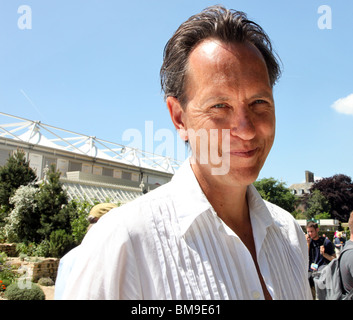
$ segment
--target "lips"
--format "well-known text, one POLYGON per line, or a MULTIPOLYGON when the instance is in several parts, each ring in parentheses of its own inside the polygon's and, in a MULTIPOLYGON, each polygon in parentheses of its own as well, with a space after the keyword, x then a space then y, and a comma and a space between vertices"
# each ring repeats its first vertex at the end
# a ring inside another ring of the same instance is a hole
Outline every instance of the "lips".
POLYGON ((232 150, 230 151, 230 155, 245 158, 250 158, 252 157, 257 153, 258 149, 259 148, 253 148, 255 149, 250 149, 232 150))

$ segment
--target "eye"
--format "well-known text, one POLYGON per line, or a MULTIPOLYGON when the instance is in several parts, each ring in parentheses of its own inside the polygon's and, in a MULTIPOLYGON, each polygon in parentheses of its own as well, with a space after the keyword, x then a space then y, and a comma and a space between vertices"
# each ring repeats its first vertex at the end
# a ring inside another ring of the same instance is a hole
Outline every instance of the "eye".
POLYGON ((268 103, 264 100, 259 99, 255 100, 253 104, 259 104, 268 103))
POLYGON ((213 106, 212 107, 212 108, 221 109, 221 108, 225 108, 228 107, 224 104, 220 103, 221 104, 217 104, 213 106))

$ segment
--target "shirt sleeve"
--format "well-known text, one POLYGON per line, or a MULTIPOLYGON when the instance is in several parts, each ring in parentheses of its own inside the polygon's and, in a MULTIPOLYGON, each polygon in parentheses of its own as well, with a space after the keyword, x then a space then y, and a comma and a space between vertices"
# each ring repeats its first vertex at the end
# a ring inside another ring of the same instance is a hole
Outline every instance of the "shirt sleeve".
POLYGON ((127 299, 141 299, 141 295, 139 274, 132 244, 128 231, 121 218, 116 224, 116 217, 103 217, 87 234, 81 245, 80 251, 77 256, 75 263, 68 278, 66 286, 61 299, 104 300, 127 299))
POLYGON ((331 255, 335 254, 334 246, 330 240, 326 239, 324 243, 325 251, 327 254, 331 255))

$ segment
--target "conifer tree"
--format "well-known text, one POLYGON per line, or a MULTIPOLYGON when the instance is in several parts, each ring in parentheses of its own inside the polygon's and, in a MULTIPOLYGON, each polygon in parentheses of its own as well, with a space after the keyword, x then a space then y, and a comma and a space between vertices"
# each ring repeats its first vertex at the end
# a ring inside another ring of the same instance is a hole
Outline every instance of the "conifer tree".
POLYGON ((68 197, 66 191, 64 190, 60 181, 60 172, 55 170, 55 166, 53 164, 46 173, 45 177, 40 187, 40 191, 36 197, 38 209, 40 210, 40 221, 41 227, 36 231, 41 235, 43 239, 49 239, 50 234, 55 230, 63 229, 64 230, 70 230, 70 218, 69 211, 64 209, 68 203, 68 197))
POLYGON ((10 199, 21 185, 27 185, 36 182, 37 178, 36 174, 33 169, 29 165, 29 163, 26 159, 24 151, 19 149, 12 155, 11 155, 4 166, 0 167, 0 226, 4 224, 4 218, 8 216, 9 212, 13 209, 13 204, 10 203, 10 199))

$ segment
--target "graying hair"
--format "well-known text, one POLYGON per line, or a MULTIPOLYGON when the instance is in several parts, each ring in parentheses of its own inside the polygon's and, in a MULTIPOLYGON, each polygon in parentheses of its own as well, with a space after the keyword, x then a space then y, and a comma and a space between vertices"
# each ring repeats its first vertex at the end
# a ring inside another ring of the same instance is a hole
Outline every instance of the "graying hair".
POLYGON ((272 48, 271 42, 268 36, 262 28, 254 22, 247 19, 247 15, 243 12, 233 10, 229 10, 221 6, 213 6, 205 9, 201 12, 192 16, 179 27, 172 37, 167 43, 164 49, 163 62, 160 72, 161 84, 165 99, 169 96, 177 97, 182 106, 186 106, 187 100, 185 87, 188 59, 190 54, 197 44, 208 38, 215 38, 225 42, 249 42, 256 46, 261 53, 266 63, 271 86, 273 87, 281 75, 281 69, 275 53, 272 48))

